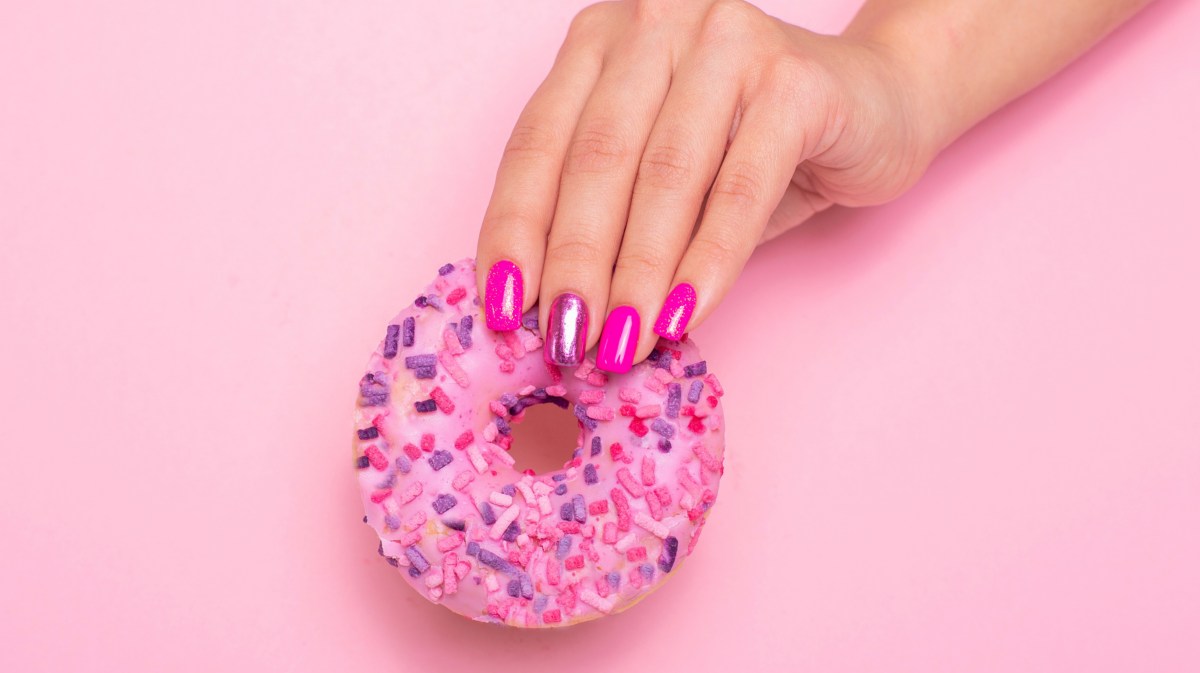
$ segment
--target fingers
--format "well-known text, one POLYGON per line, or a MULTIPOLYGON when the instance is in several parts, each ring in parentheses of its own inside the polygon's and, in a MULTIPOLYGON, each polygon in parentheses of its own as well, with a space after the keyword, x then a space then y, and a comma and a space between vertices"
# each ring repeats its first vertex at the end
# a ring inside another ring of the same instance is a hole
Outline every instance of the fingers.
POLYGON ((710 56, 681 66, 651 133, 637 171, 625 234, 613 273, 609 301, 610 313, 603 328, 597 353, 597 367, 616 373, 628 371, 632 364, 645 358, 656 342, 652 332, 655 317, 691 237, 707 191, 718 171, 741 93, 734 60, 710 56))
POLYGON ((639 49, 637 42, 606 66, 580 117, 563 163, 557 203, 548 241, 540 291, 541 321, 545 331, 545 360, 560 365, 576 365, 599 336, 599 326, 606 310, 612 271, 625 227, 631 190, 646 139, 667 93, 671 77, 669 61, 657 46, 644 41, 639 49))
POLYGON ((563 161, 575 124, 600 74, 601 58, 593 50, 576 47, 569 39, 546 79, 534 94, 520 116, 501 159, 492 196, 483 219, 477 250, 477 282, 483 293, 485 319, 488 328, 501 331, 517 330, 522 315, 537 299, 545 252, 546 240, 555 207, 563 161))
POLYGON ((759 241, 771 214, 782 198, 805 148, 806 124, 809 120, 797 119, 798 106, 782 104, 769 95, 750 101, 743 111, 739 127, 710 191, 700 226, 687 248, 672 281, 672 287, 655 321, 654 333, 669 339, 679 339, 684 332, 699 325, 718 304, 732 285, 759 241))

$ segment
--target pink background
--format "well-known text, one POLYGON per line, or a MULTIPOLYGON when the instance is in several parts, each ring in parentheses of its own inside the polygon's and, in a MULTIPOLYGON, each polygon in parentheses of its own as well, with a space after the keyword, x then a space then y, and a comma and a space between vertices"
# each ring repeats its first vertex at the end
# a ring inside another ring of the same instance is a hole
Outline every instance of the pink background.
MULTIPOLYGON (((527 633, 467 623, 415 596, 378 557, 360 511, 347 446, 356 380, 385 323, 442 262, 471 254, 499 152, 519 109, 549 64, 576 3, 124 2, 8 4, 0 13, 0 524, 0 670, 569 671, 1198 671, 1200 656, 1200 174, 1200 3, 1163 0, 1041 90, 1000 112, 943 155, 913 192, 887 207, 830 213, 760 250, 715 318, 695 333, 726 386, 730 457, 719 503, 697 554, 673 582, 629 613, 563 632, 527 633)), ((838 30, 855 7, 828 1, 762 3, 769 12, 820 30, 838 30)))

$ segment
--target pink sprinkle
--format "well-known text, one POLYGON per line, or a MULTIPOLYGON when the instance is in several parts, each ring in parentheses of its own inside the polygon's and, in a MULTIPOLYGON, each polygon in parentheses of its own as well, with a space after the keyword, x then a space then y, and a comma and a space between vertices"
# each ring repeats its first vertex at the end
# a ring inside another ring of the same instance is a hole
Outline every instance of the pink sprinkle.
POLYGON ((603 514, 608 512, 608 499, 597 499, 592 501, 588 505, 588 513, 594 516, 603 514))
POLYGON ((461 492, 474 480, 474 475, 467 471, 462 471, 455 476, 452 482, 453 488, 461 492))
POLYGON ((642 483, 646 486, 653 486, 655 482, 655 461, 648 455, 644 455, 641 466, 641 473, 642 483))
POLYGON ((605 395, 605 390, 593 390, 589 389, 581 392, 579 396, 578 401, 583 404, 598 404, 604 401, 605 395))
POLYGON ((425 512, 423 510, 419 510, 413 514, 405 523, 406 530, 414 530, 424 525, 427 519, 425 512))
POLYGON ((560 569, 557 560, 551 556, 546 558, 546 574, 547 582, 551 585, 556 585, 559 583, 560 575, 560 569))
POLYGON ((669 489, 665 486, 660 486, 654 489, 654 492, 660 503, 664 507, 671 505, 672 500, 669 489))
POLYGON ((661 520, 663 513, 663 506, 658 497, 657 492, 653 490, 650 490, 646 493, 645 498, 650 510, 652 518, 656 520, 661 520))
POLYGON ((611 457, 614 462, 621 462, 624 458, 624 453, 622 445, 617 442, 610 445, 610 453, 611 457))
POLYGON ((443 413, 448 414, 452 413, 455 407, 450 399, 443 390, 439 387, 434 387, 430 392, 430 397, 434 400, 438 407, 443 413))
POLYGON ((619 530, 626 531, 630 529, 631 518, 629 504, 624 492, 614 487, 610 492, 610 496, 613 502, 617 512, 617 526, 619 530))
POLYGON ((582 526, 581 533, 585 539, 585 541, 590 541, 594 537, 595 533, 595 528, 594 524, 589 523, 582 526))
POLYGON ((444 333, 444 341, 447 351, 456 356, 463 354, 464 350, 457 334, 452 330, 447 329, 444 333))
POLYGON ((595 369, 595 365, 593 361, 589 359, 585 359, 576 369, 574 373, 575 377, 582 380, 586 380, 591 372, 595 369))
POLYGON ((392 489, 382 489, 374 491, 371 495, 370 498, 372 502, 377 504, 381 502, 385 499, 392 494, 392 489))
POLYGON ((634 522, 640 527, 660 538, 665 538, 669 533, 669 529, 661 523, 655 520, 644 512, 640 511, 634 514, 634 522))
POLYGON ((624 417, 632 417, 636 416, 637 410, 635 406, 627 403, 628 404, 622 404, 619 408, 619 414, 624 417))
POLYGON ((561 623, 561 612, 557 609, 552 610, 547 610, 542 613, 542 621, 547 624, 554 623, 561 623))
POLYGON ((714 374, 710 373, 705 376, 704 380, 713 390, 718 397, 724 395, 724 390, 720 383, 714 374))
POLYGON ((617 473, 618 480, 634 498, 642 497, 645 493, 643 487, 636 481, 627 467, 621 467, 617 473))
POLYGON ((703 418, 695 415, 688 423, 688 428, 692 433, 701 434, 705 431, 705 424, 703 418))
MULTIPOLYGON (((436 545, 439 551, 444 553, 460 547, 464 541, 464 537, 460 532, 456 532, 451 535, 445 536, 438 539, 436 545)), ((449 559, 450 555, 445 558, 449 559)))
POLYGON ((456 449, 461 450, 474 441, 473 431, 468 430, 463 433, 455 440, 454 445, 456 449))
POLYGON ((504 418, 508 418, 509 414, 508 409, 503 404, 496 400, 492 400, 489 404, 489 410, 495 415, 504 418))
POLYGON ((464 288, 458 286, 445 297, 445 302, 451 305, 455 305, 456 304, 465 297, 466 292, 464 288))
POLYGON ((504 344, 496 344, 495 351, 497 356, 504 360, 513 360, 513 353, 511 348, 504 344))
POLYGON ((503 373, 511 373, 515 370, 515 366, 513 362, 509 360, 506 360, 499 363, 499 370, 503 373))
POLYGON ((366 448, 364 452, 370 463, 376 470, 381 471, 385 469, 388 465, 388 460, 376 446, 371 445, 366 448))
POLYGON ((592 371, 587 378, 587 383, 590 385, 600 387, 606 386, 608 382, 608 376, 606 373, 599 371, 592 371))
POLYGON ((591 590, 583 590, 580 594, 579 599, 586 604, 600 612, 607 613, 612 610, 613 604, 609 599, 603 598, 591 590))
POLYGON ((558 366, 551 363, 544 363, 548 372, 549 372, 553 383, 557 384, 561 382, 562 378, 561 370, 558 366))
POLYGON ((543 344, 542 338, 534 334, 530 334, 523 337, 522 345, 527 352, 535 352, 539 350, 543 344))
POLYGON ((621 387, 618 392, 619 399, 627 403, 638 404, 641 399, 641 392, 635 389, 626 387, 621 387))
POLYGON ((584 559, 583 555, 574 555, 566 558, 564 562, 565 568, 568 570, 575 570, 582 569, 584 565, 584 559))
POLYGON ((684 369, 680 364, 678 359, 672 359, 670 363, 670 372, 674 378, 682 378, 684 375, 684 369))
POLYGON ((611 588, 606 578, 597 578, 594 583, 596 592, 602 597, 606 598, 611 593, 611 588))
MULTIPOLYGON (((650 377, 645 380, 643 384, 644 387, 656 393, 662 393, 665 389, 663 382, 654 377, 650 377)), ((656 371, 662 371, 661 369, 656 371)))
POLYGON ((656 417, 661 414, 661 405, 657 404, 650 404, 646 405, 643 405, 637 408, 635 412, 635 417, 644 419, 656 417))
MULTIPOLYGON (((644 437, 648 433, 648 429, 643 420, 635 417, 630 423, 628 427, 633 433, 639 437, 644 437)), ((648 379, 648 381, 652 381, 654 379, 648 379)))
MULTIPOLYGON (((458 587, 457 568, 457 554, 452 552, 443 557, 443 587, 446 595, 456 593, 458 587)), ((439 540, 439 550, 442 544, 439 540)))
POLYGON ((605 522, 603 526, 602 539, 604 543, 613 544, 617 541, 617 527, 615 523, 611 522, 605 522))
POLYGON ((406 547, 412 546, 421 540, 421 533, 418 531, 412 531, 401 536, 400 542, 401 546, 406 547))
POLYGON ((557 525, 558 529, 564 533, 580 533, 581 527, 579 523, 575 521, 559 521, 557 525))
POLYGON ((587 407, 587 416, 595 420, 608 421, 615 418, 615 410, 610 407, 599 405, 592 405, 587 407))
POLYGON ((424 433, 421 437, 421 450, 427 453, 432 452, 435 447, 435 436, 431 433, 424 433))
POLYGON ((640 545, 626 550, 626 557, 629 562, 635 562, 643 560, 646 558, 647 552, 645 547, 640 545))
POLYGON ((687 468, 681 466, 677 472, 677 476, 680 483, 694 498, 700 497, 702 490, 701 486, 694 480, 687 468))
POLYGON ((411 484, 399 497, 401 504, 406 504, 412 501, 422 493, 423 487, 422 482, 416 481, 411 484))
POLYGON ((517 333, 513 331, 503 332, 503 337, 506 343, 511 350, 515 359, 519 359, 525 356, 526 350, 522 342, 518 337, 517 333))
POLYGON ((704 468, 710 471, 719 473, 721 470, 721 462, 706 449, 703 444, 698 443, 693 446, 693 452, 700 461, 704 468))
POLYGON ((629 572, 629 582, 632 587, 639 590, 643 584, 643 579, 640 572, 636 567, 629 572))
POLYGON ((438 360, 449 374, 456 384, 463 388, 469 387, 469 378, 465 372, 451 354, 447 350, 443 350, 438 353, 438 360))
POLYGON ((493 456, 510 467, 515 463, 515 459, 506 451, 502 448, 494 444, 488 443, 484 446, 493 456))
POLYGON ((674 378, 670 372, 664 369, 655 369, 653 374, 656 379, 665 384, 671 382, 674 378))
POLYGON ((566 395, 567 391, 565 387, 561 385, 553 385, 544 389, 548 395, 558 397, 562 397, 566 395))

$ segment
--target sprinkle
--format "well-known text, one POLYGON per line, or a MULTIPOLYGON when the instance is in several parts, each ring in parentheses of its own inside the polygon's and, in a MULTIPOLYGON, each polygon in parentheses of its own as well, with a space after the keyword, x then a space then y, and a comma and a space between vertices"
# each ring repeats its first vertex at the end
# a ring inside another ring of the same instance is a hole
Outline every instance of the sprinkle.
POLYGON ((634 522, 638 525, 657 537, 664 538, 668 535, 669 529, 661 523, 655 520, 644 512, 640 511, 634 514, 634 522))
POLYGON ((633 404, 639 404, 641 397, 641 392, 635 389, 625 387, 621 387, 618 391, 618 396, 621 401, 633 404))
POLYGON ((496 522, 497 518, 492 508, 487 501, 478 504, 478 508, 481 514, 483 522, 487 525, 491 525, 496 522))
POLYGON ((592 405, 587 407, 587 416, 595 420, 606 421, 612 420, 615 416, 615 411, 611 407, 600 405, 592 405))
POLYGON ((593 361, 589 359, 585 359, 576 369, 574 373, 575 377, 582 380, 586 380, 590 373, 595 369, 595 365, 593 361))
POLYGON ((436 378, 436 367, 431 366, 429 367, 419 367, 413 370, 415 378, 426 380, 436 378))
POLYGON ((562 561, 570 552, 573 540, 573 537, 569 535, 564 535, 558 542, 556 547, 555 558, 562 561))
POLYGON ((661 418, 657 418, 652 421, 650 426, 653 431, 660 435, 669 439, 673 437, 675 432, 675 427, 661 418))
POLYGON ((400 546, 407 547, 414 545, 421 540, 422 536, 420 531, 414 530, 402 536, 400 540, 400 546))
POLYGON ((400 504, 406 504, 412 501, 422 493, 423 487, 422 482, 414 481, 399 497, 400 504))
POLYGON ((492 526, 489 534, 492 539, 500 539, 510 524, 514 522, 518 515, 520 510, 519 505, 514 504, 509 507, 500 515, 492 526))
POLYGON ((567 486, 564 482, 556 486, 553 492, 557 495, 561 496, 565 494, 567 490, 567 486))
POLYGON ((635 498, 642 497, 645 492, 641 485, 636 481, 627 467, 621 467, 617 473, 618 480, 625 489, 635 498))
POLYGON ((455 324, 452 329, 448 327, 444 332, 443 339, 447 351, 454 355, 460 355, 465 352, 456 331, 457 326, 455 324))
POLYGON ((644 580, 648 581, 652 579, 654 573, 654 569, 652 565, 648 564, 643 564, 638 568, 644 580))
POLYGON ((537 496, 536 502, 538 507, 539 513, 544 516, 551 513, 552 507, 548 497, 545 495, 537 496))
POLYGON ((708 374, 704 380, 713 390, 717 397, 723 396, 724 392, 723 388, 717 379, 714 374, 708 374))
POLYGON ((661 406, 657 404, 648 404, 636 408, 634 415, 638 418, 643 419, 657 417, 661 412, 661 406))
POLYGON ((674 378, 668 370, 664 369, 656 369, 653 373, 654 378, 664 384, 670 383, 674 378))
POLYGON ((531 577, 527 574, 523 573, 520 577, 520 587, 521 597, 528 599, 533 599, 533 586, 531 577))
POLYGON ((671 441, 667 439, 663 438, 658 441, 658 448, 661 452, 666 453, 670 452, 672 445, 671 441))
POLYGON ((673 536, 669 536, 664 539, 663 549, 658 561, 659 568, 665 573, 669 573, 672 569, 676 560, 678 549, 678 539, 673 536))
POLYGON ((656 378, 646 378, 643 384, 644 387, 652 391, 652 392, 661 393, 665 388, 664 384, 656 378))
POLYGON ((608 375, 600 371, 593 371, 588 375, 586 380, 589 385, 600 387, 606 386, 608 382, 608 375))
POLYGON ((588 513, 592 515, 601 515, 608 512, 608 500, 604 499, 594 500, 588 504, 588 513))
POLYGON ((410 316, 405 318, 403 322, 402 335, 402 345, 406 347, 410 347, 414 345, 415 341, 415 318, 410 316))
POLYGON ((579 599, 586 604, 603 613, 608 613, 613 609, 613 604, 611 600, 601 597, 592 590, 583 590, 580 594, 579 599))
POLYGON ((367 468, 370 464, 369 457, 365 456, 359 456, 356 460, 356 469, 363 469, 367 468))
POLYGON ((490 453, 502 462, 511 467, 515 463, 515 459, 506 451, 502 448, 492 443, 485 443, 485 448, 489 450, 490 453))
POLYGON ((477 445, 471 444, 466 450, 470 461, 477 471, 479 473, 484 473, 487 469, 487 463, 483 457, 477 445))
POLYGON ((492 492, 488 498, 491 503, 501 507, 507 507, 511 505, 513 501, 512 496, 501 492, 492 492))
POLYGON ((474 438, 472 430, 468 430, 463 433, 455 440, 454 445, 456 449, 461 450, 465 449, 466 446, 473 442, 474 438))
POLYGON ((688 424, 688 429, 695 434, 703 434, 705 427, 704 422, 702 418, 697 416, 691 419, 688 424))
POLYGON ((438 360, 436 354, 431 353, 429 354, 424 354, 408 356, 405 359, 405 367, 408 369, 415 369, 419 367, 435 366, 438 360))
MULTIPOLYGON (((457 566, 457 554, 453 553, 448 553, 443 559, 443 565, 444 589, 447 596, 456 593, 458 587, 457 566)), ((439 541, 439 550, 441 547, 441 541, 439 541)))
POLYGON ((691 378, 705 375, 707 372, 707 362, 702 360, 684 367, 684 376, 691 378))
POLYGON ((467 388, 469 385, 469 378, 466 373, 454 358, 448 351, 443 350, 438 353, 438 360, 456 383, 462 388, 467 388))
POLYGON ((636 543, 637 539, 637 535, 633 533, 628 533, 614 544, 614 548, 620 553, 624 553, 636 543))
POLYGON ((461 287, 457 287, 446 296, 446 302, 451 305, 455 305, 465 297, 466 293, 465 289, 461 287))
POLYGON ((575 521, 582 524, 586 521, 587 510, 585 500, 583 496, 579 494, 573 496, 573 503, 574 517, 575 521))
POLYGON ((460 533, 455 533, 451 535, 439 538, 436 543, 438 550, 444 553, 457 548, 463 544, 464 536, 460 533))
POLYGON ((637 408, 632 404, 624 404, 619 407, 619 414, 624 417, 635 417, 637 414, 637 408))
POLYGON ((688 401, 694 404, 699 402, 702 393, 703 385, 703 381, 693 381, 690 385, 687 397, 688 401))
POLYGON ((641 468, 641 473, 642 483, 646 486, 653 486, 655 482, 655 461, 648 455, 643 457, 641 468))
POLYGON ((603 527, 602 538, 603 541, 608 544, 614 544, 617 540, 617 526, 612 522, 605 522, 603 527))
POLYGON ((455 266, 451 263, 447 263, 438 269, 439 276, 443 276, 447 275, 451 273, 455 270, 455 266))
POLYGON ((441 494, 436 498, 432 504, 433 509, 440 515, 457 505, 457 499, 453 496, 449 494, 441 494))
POLYGON ((671 418, 677 418, 679 414, 681 399, 681 385, 677 383, 671 383, 667 386, 668 392, 666 411, 666 415, 671 418))
POLYGON ((566 395, 567 391, 565 387, 560 385, 553 385, 545 388, 545 393, 549 396, 561 397, 566 395))
POLYGON ((472 345, 472 340, 473 316, 466 314, 461 320, 458 326, 458 336, 461 346, 465 349, 470 349, 472 345))
POLYGON ((410 546, 405 549, 405 555, 415 570, 420 574, 429 569, 430 565, 417 547, 410 546))
POLYGON ((721 462, 707 450, 703 444, 697 443, 693 448, 693 452, 700 461, 704 468, 710 471, 719 473, 721 470, 721 462))
MULTIPOLYGON (((466 527, 466 522, 459 519, 443 519, 442 522, 445 527, 459 531, 465 531, 466 527)), ((424 512, 418 512, 418 514, 424 515, 424 512)))
POLYGON ((547 624, 554 623, 561 623, 561 612, 557 609, 552 610, 548 610, 541 614, 543 622, 547 624))
POLYGON ((625 531, 630 530, 630 510, 628 500, 624 492, 614 487, 610 492, 610 496, 613 501, 617 514, 617 526, 619 530, 625 531))
POLYGON ((444 308, 444 304, 442 298, 434 294, 429 294, 426 298, 428 305, 434 308, 439 311, 442 311, 444 308))
MULTIPOLYGON (((520 533, 519 525, 514 521, 507 527, 500 538, 507 542, 514 542, 518 537, 520 533)), ((520 565, 524 565, 523 561, 520 565)))
POLYGON ((434 451, 428 461, 434 471, 439 471, 451 462, 452 462, 453 458, 452 454, 448 451, 442 450, 434 451))
POLYGON ((472 541, 467 543, 466 554, 469 556, 478 556, 480 549, 480 545, 476 542, 472 541))
POLYGON ((574 509, 571 501, 561 503, 559 514, 562 521, 572 521, 574 518, 574 509))
POLYGON ((597 456, 601 453, 602 447, 601 440, 599 436, 593 436, 591 440, 590 455, 593 457, 597 456))
POLYGON ((594 484, 598 482, 598 476, 596 468, 593 464, 590 463, 584 466, 584 480, 586 484, 594 484))
POLYGON ((576 555, 565 558, 564 565, 567 570, 578 570, 583 568, 584 564, 584 555, 576 555))
POLYGON ((645 547, 639 545, 628 549, 625 554, 627 561, 632 562, 637 562, 645 559, 647 555, 647 551, 645 547))
POLYGON ((507 435, 511 434, 511 425, 502 417, 498 417, 494 419, 494 423, 499 433, 503 435, 507 435))
POLYGON ((414 402, 414 408, 419 413, 429 413, 435 411, 437 408, 437 404, 434 400, 431 399, 427 400, 423 400, 414 402))
POLYGON ((646 501, 651 513, 651 517, 656 520, 661 520, 663 515, 663 506, 656 491, 652 490, 648 490, 645 496, 646 501))
POLYGON ((443 413, 448 414, 452 413, 455 407, 450 399, 440 387, 435 387, 430 391, 430 395, 436 405, 443 413))
POLYGON ((384 470, 388 464, 388 460, 376 446, 370 445, 365 449, 364 453, 373 468, 379 471, 384 470))
POLYGON ((419 295, 414 301, 414 304, 419 308, 426 308, 429 304, 427 297, 423 295, 419 295))
POLYGON ((398 352, 400 332, 400 325, 390 324, 387 328, 383 354, 385 358, 390 359, 394 358, 398 352))
POLYGON ((480 562, 502 572, 508 572, 513 570, 512 565, 502 557, 486 549, 479 548, 478 555, 480 562))
POLYGON ((604 401, 605 395, 605 390, 584 390, 579 394, 578 399, 579 402, 585 404, 598 404, 604 401))

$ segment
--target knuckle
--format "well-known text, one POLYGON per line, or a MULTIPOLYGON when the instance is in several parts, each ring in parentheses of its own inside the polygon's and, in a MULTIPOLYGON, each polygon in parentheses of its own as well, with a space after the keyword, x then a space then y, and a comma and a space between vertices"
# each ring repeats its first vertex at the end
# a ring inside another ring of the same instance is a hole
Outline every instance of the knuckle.
POLYGON ((556 134, 544 125, 533 123, 520 123, 513 130, 502 154, 502 162, 543 159, 550 158, 554 153, 554 148, 557 144, 556 134))
POLYGON ((626 274, 631 278, 640 279, 650 278, 663 274, 665 268, 662 260, 663 256, 650 250, 639 249, 637 250, 622 251, 614 267, 615 273, 626 274))
POLYGON ((571 141, 564 166, 564 172, 570 174, 584 174, 608 171, 621 165, 628 157, 628 149, 614 123, 603 121, 594 121, 586 127, 579 130, 571 141))
POLYGON ((614 4, 613 2, 599 2, 585 7, 577 13, 570 23, 567 33, 569 38, 584 39, 596 36, 607 22, 614 4))
POLYGON ((817 59, 806 57, 788 50, 772 57, 765 70, 763 79, 767 89, 777 95, 794 102, 803 99, 810 99, 826 90, 829 75, 824 66, 817 59))
POLYGON ((679 190, 689 184, 694 172, 695 160, 691 152, 676 144, 663 144, 648 149, 644 154, 640 163, 635 183, 634 193, 647 188, 654 190, 679 190))
POLYGON ((701 22, 700 33, 704 41, 713 42, 740 41, 747 35, 758 31, 763 17, 762 12, 752 5, 741 0, 720 0, 710 5, 701 22))
POLYGON ((482 221, 481 228, 495 236, 506 239, 513 238, 520 236, 522 232, 539 231, 543 228, 540 219, 535 213, 528 209, 514 208, 486 214, 482 221))
POLYGON ((763 198, 764 194, 763 181, 759 176, 759 171, 744 163, 739 163, 726 167, 720 172, 710 192, 710 207, 731 207, 739 211, 749 210, 763 198))
POLYGON ((598 263, 600 259, 599 254, 600 249, 596 241, 590 240, 586 237, 577 234, 563 240, 552 242, 547 249, 547 261, 571 267, 578 265, 593 265, 598 263))
POLYGON ((692 242, 690 247, 692 252, 699 256, 705 265, 724 265, 737 260, 742 254, 743 246, 738 243, 730 230, 721 229, 725 233, 710 232, 696 237, 692 242))

